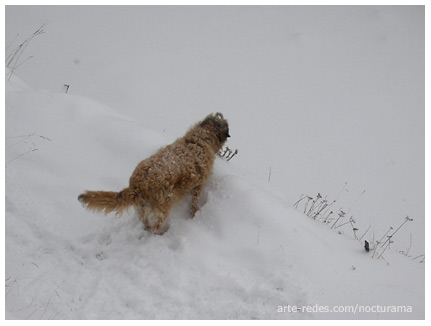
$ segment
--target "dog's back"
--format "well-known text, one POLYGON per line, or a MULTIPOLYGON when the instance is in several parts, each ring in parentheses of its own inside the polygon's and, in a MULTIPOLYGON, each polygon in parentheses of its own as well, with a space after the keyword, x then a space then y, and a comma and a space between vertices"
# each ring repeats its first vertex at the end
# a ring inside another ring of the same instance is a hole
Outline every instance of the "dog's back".
POLYGON ((120 192, 88 191, 77 198, 89 209, 108 213, 114 211, 120 214, 129 206, 133 205, 139 217, 144 222, 146 228, 156 234, 162 233, 161 227, 168 215, 173 204, 188 193, 192 193, 192 202, 191 213, 192 217, 197 210, 198 200, 203 186, 212 170, 215 157, 229 136, 229 130, 227 122, 221 113, 208 116, 189 130, 184 137, 178 139, 172 144, 161 149, 152 156, 139 163, 130 178, 129 187, 124 189, 120 192))

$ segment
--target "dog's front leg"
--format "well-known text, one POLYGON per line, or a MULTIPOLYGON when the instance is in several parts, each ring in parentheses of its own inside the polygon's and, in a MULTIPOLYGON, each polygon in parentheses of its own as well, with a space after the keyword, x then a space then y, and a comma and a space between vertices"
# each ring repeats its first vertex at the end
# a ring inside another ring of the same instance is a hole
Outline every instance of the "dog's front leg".
POLYGON ((191 217, 194 217, 196 212, 198 209, 199 208, 198 205, 200 194, 202 190, 202 185, 193 188, 192 193, 192 198, 191 213, 191 217))

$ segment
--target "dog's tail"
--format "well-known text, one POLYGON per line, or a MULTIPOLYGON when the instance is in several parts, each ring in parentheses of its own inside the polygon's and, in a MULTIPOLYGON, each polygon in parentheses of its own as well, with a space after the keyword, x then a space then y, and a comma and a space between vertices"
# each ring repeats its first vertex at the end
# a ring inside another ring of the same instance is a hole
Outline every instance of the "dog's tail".
POLYGON ((79 196, 78 199, 87 209, 99 212, 104 212, 105 215, 111 212, 116 212, 116 216, 121 216, 124 210, 126 210, 134 203, 135 195, 133 191, 129 188, 126 188, 119 192, 103 191, 87 191, 79 196))

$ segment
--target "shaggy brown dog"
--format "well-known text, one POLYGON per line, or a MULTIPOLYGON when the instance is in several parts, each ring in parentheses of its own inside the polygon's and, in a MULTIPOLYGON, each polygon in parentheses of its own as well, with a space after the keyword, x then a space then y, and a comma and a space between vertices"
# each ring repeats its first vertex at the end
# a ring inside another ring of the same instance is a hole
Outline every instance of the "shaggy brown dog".
POLYGON ((221 113, 209 114, 204 120, 194 125, 183 137, 178 139, 172 144, 162 148, 152 156, 139 163, 130 178, 129 187, 119 192, 97 191, 87 191, 79 196, 78 200, 88 209, 96 211, 102 211, 106 214, 115 211, 119 215, 132 204, 139 218, 145 224, 145 229, 157 234, 164 234, 161 228, 168 215, 172 205, 187 194, 192 194, 191 214, 192 218, 198 209, 198 200, 203 187, 212 170, 215 157, 229 136, 228 124, 221 113))

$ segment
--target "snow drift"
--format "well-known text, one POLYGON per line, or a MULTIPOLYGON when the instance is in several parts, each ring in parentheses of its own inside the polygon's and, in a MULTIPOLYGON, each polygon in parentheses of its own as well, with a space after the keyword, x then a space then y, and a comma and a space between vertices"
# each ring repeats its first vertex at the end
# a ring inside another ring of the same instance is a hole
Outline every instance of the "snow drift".
MULTIPOLYGON (((424 265, 393 252, 386 253, 387 261, 372 259, 359 242, 342 235, 294 210, 291 203, 267 184, 257 183, 250 171, 245 171, 232 160, 228 162, 217 158, 213 175, 204 189, 198 213, 194 220, 188 217, 188 202, 184 201, 173 209, 168 220, 171 229, 163 236, 155 236, 145 231, 132 211, 120 218, 94 214, 83 209, 77 200, 77 195, 85 189, 119 190, 126 186, 130 175, 137 163, 180 135, 167 135, 144 128, 141 123, 87 98, 30 89, 15 76, 6 86, 6 318, 37 319, 337 319, 345 318, 382 319, 424 319, 424 265), (409 307, 399 312, 392 312, 389 307, 409 307)), ((242 127, 231 125, 232 131, 242 127)))

